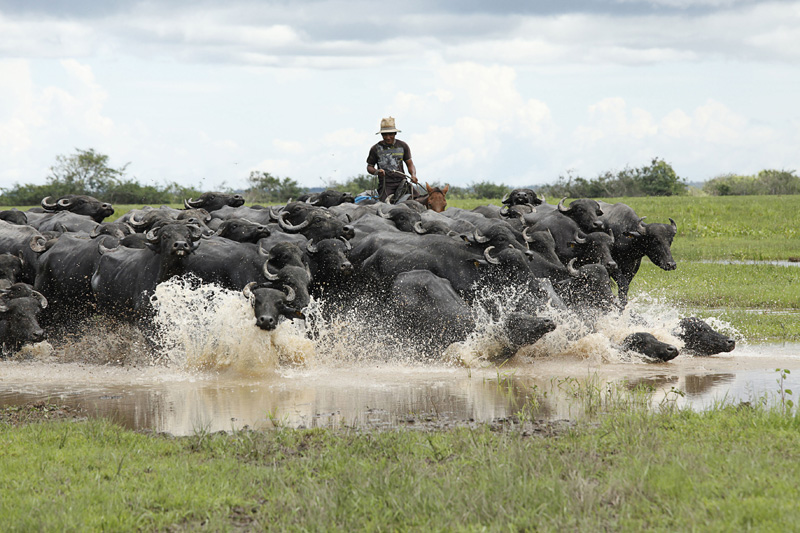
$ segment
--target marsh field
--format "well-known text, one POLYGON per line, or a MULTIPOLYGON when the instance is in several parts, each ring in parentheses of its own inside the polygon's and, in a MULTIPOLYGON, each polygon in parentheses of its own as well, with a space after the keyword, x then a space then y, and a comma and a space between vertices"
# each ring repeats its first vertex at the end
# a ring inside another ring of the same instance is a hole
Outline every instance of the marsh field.
MULTIPOLYGON (((656 530, 796 530, 800 444, 800 422, 792 391, 800 374, 779 367, 768 379, 768 386, 745 400, 720 398, 700 409, 683 405, 685 380, 656 396, 651 380, 609 383, 598 379, 551 378, 548 387, 532 390, 512 413, 488 422, 448 423, 435 409, 415 414, 416 423, 379 426, 341 424, 333 428, 297 429, 276 413, 265 413, 273 429, 254 431, 247 427, 218 432, 200 426, 184 437, 126 429, 110 416, 98 419, 56 397, 28 405, 7 407, 0 411, 0 518, 6 531, 261 530, 555 530, 606 531, 656 530), (572 403, 571 416, 540 418, 539 407, 558 391, 572 403)), ((672 248, 679 269, 664 273, 645 260, 631 287, 632 299, 665 301, 683 313, 722 319, 738 332, 737 342, 774 345, 800 342, 800 221, 800 197, 683 197, 605 199, 627 203, 649 222, 675 221, 679 229, 672 248)), ((512 394, 512 376, 503 368, 479 378, 498 395, 512 394)), ((452 206, 470 208, 487 201, 449 201, 452 206)), ((127 210, 118 205, 116 217, 127 210)))

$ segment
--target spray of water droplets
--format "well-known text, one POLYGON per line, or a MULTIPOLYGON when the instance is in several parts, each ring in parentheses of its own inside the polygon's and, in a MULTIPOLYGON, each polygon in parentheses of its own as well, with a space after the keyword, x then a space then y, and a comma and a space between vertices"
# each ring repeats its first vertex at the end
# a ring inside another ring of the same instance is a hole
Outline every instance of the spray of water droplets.
MULTIPOLYGON (((511 311, 524 310, 524 293, 511 287, 499 293, 481 292, 471 308, 476 328, 466 339, 451 345, 433 356, 427 354, 423 357, 411 341, 414 335, 424 334, 424 324, 419 324, 419 330, 399 328, 390 313, 381 312, 382 303, 364 297, 342 310, 314 298, 305 310, 306 321, 282 321, 273 332, 262 331, 256 327, 251 305, 241 293, 183 278, 176 278, 159 285, 153 299, 155 336, 165 358, 173 364, 188 370, 232 371, 244 375, 262 375, 287 365, 324 366, 348 366, 389 361, 393 363, 414 364, 431 360, 469 366, 487 366, 507 344, 503 331, 503 323, 511 311)), ((565 310, 549 307, 535 311, 537 315, 552 319, 558 327, 533 344, 519 350, 519 360, 566 357, 584 359, 595 363, 622 362, 643 362, 642 357, 620 350, 619 345, 628 334, 639 331, 651 332, 658 339, 681 348, 683 343, 673 333, 681 317, 681 312, 652 297, 633 298, 624 312, 603 314, 589 319, 565 310)), ((730 325, 719 319, 708 321, 717 329, 736 335, 730 325)))

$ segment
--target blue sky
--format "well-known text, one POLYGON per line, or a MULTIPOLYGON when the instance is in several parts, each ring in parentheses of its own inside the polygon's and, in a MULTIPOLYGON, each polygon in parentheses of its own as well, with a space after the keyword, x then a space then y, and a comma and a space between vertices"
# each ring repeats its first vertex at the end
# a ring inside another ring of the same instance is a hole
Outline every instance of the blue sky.
POLYGON ((654 157, 665 159, 688 181, 702 181, 724 173, 753 173, 766 168, 800 170, 800 2, 762 2, 727 0, 617 0, 545 2, 413 1, 392 5, 348 0, 288 1, 166 2, 0 1, 0 188, 19 183, 43 183, 57 155, 92 148, 109 156, 113 167, 129 163, 128 174, 146 183, 177 182, 206 189, 245 186, 249 172, 259 169, 313 188, 365 172, 365 160, 382 116, 395 116, 401 138, 410 144, 420 179, 462 186, 486 180, 517 186, 550 183, 570 171, 589 178, 605 171, 645 165, 654 157))

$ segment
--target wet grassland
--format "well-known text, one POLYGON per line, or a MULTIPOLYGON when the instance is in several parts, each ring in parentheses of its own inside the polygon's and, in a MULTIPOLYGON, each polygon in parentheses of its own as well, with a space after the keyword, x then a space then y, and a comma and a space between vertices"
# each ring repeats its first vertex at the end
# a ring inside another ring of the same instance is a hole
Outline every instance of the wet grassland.
MULTIPOLYGON (((654 410, 648 389, 604 388, 585 383, 576 386, 575 399, 584 415, 573 421, 542 422, 526 419, 524 408, 516 417, 496 423, 434 430, 290 429, 279 427, 266 431, 203 432, 180 438, 128 431, 108 420, 75 420, 73 412, 49 421, 13 420, 0 422, 0 515, 5 531, 71 531, 396 530, 675 531, 794 531, 800 517, 798 478, 800 471, 800 416, 779 392, 738 405, 720 403, 702 412, 677 408, 669 396, 654 410)), ((58 413, 56 408, 40 405, 38 409, 58 413)))
MULTIPOLYGON (((200 428, 189 438, 128 431, 108 420, 88 420, 73 411, 47 404, 5 409, 0 419, 0 521, 6 531, 55 530, 287 530, 542 530, 620 531, 643 530, 795 530, 800 517, 798 477, 800 473, 800 418, 791 394, 798 376, 777 370, 772 392, 734 404, 723 400, 701 411, 679 406, 680 390, 674 390, 654 407, 652 388, 571 381, 577 416, 569 421, 536 421, 537 395, 533 393, 515 416, 489 424, 463 424, 446 430, 437 425, 385 431, 344 425, 336 429, 290 429, 273 419, 274 430, 209 433, 200 428)), ((622 198, 650 222, 676 221, 679 231, 672 248, 679 270, 665 273, 645 260, 632 285, 632 297, 669 302, 689 314, 720 317, 734 325, 750 342, 800 341, 800 267, 765 264, 731 264, 700 261, 787 261, 800 256, 800 197, 746 197, 738 198, 622 198)), ((452 199, 451 206, 473 207, 452 199)))

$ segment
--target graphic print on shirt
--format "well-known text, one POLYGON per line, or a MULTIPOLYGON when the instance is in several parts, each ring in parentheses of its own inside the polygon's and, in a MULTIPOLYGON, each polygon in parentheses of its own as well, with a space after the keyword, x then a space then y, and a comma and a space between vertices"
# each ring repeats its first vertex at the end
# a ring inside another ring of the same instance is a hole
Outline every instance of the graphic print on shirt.
POLYGON ((402 147, 396 145, 390 146, 383 146, 378 144, 377 148, 378 164, 378 168, 388 171, 393 171, 402 172, 403 170, 402 164, 404 153, 404 151, 402 147))

